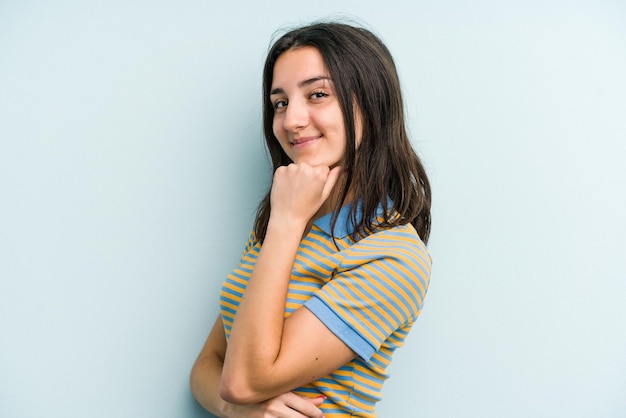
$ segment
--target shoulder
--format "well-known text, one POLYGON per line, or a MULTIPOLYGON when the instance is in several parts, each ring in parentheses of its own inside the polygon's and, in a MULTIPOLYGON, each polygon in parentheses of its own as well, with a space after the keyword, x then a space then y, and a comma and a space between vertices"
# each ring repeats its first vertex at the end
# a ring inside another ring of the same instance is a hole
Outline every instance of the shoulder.
POLYGON ((368 254, 378 259, 391 259, 403 262, 419 264, 430 272, 431 258, 426 247, 414 227, 410 224, 406 224, 376 231, 355 243, 351 247, 351 252, 355 254, 368 254))
POLYGON ((256 231, 252 230, 249 235, 247 240, 246 240, 241 258, 241 264, 249 264, 255 262, 257 257, 260 250, 260 243, 256 236, 255 232, 256 231))
POLYGON ((250 233, 245 245, 244 252, 244 253, 250 251, 250 249, 257 245, 258 244, 258 240, 254 228, 250 233))
POLYGON ((429 286, 432 262, 426 247, 412 225, 408 224, 377 231, 356 242, 345 252, 345 256, 342 262, 342 270, 360 276, 371 285, 386 288, 393 283, 398 286, 406 288, 413 298, 417 299, 420 306, 429 286))

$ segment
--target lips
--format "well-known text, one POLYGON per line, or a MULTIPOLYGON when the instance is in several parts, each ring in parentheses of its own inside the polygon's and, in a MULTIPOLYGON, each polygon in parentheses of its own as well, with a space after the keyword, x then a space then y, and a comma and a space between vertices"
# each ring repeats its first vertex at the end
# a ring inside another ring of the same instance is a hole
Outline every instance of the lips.
POLYGON ((311 144, 318 140, 322 137, 322 135, 318 135, 316 136, 302 137, 294 139, 290 141, 293 146, 293 147, 297 148, 306 146, 311 144))

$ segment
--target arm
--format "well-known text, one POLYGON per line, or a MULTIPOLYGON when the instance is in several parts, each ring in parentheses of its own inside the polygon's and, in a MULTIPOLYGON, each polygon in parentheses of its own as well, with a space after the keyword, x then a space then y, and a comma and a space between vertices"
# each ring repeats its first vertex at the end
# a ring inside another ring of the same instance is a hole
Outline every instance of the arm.
POLYGON ((193 395, 200 405, 213 414, 221 418, 225 418, 226 403, 219 395, 219 383, 221 378, 222 368, 226 346, 226 342, 221 317, 218 317, 192 369, 190 377, 190 387, 193 395))
POLYGON ((300 241, 310 221, 328 197, 339 175, 340 168, 312 167, 305 164, 294 164, 279 168, 275 173, 271 196, 272 210, 265 239, 251 277, 235 318, 226 352, 220 389, 221 398, 233 403, 246 404, 259 402, 315 380, 335 370, 355 357, 355 353, 330 331, 307 308, 301 308, 284 321, 285 301, 292 269, 300 241))
POLYGON ((216 416, 222 418, 237 417, 235 418, 267 416, 263 414, 267 412, 277 417, 304 416, 312 418, 322 418, 322 411, 317 407, 323 402, 323 398, 311 399, 304 399, 292 393, 285 393, 261 403, 250 405, 241 405, 231 404, 223 400, 219 395, 219 383, 221 379, 223 360, 226 349, 226 343, 221 316, 216 321, 198 358, 193 366, 190 378, 190 385, 193 396, 204 408, 216 416))

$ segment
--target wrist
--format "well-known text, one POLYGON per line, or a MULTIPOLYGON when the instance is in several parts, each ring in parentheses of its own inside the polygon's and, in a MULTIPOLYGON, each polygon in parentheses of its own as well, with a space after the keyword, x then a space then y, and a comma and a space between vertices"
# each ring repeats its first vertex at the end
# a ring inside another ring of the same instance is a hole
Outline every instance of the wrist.
POLYGON ((279 214, 275 214, 270 216, 267 227, 267 233, 273 233, 286 236, 292 236, 296 235, 301 237, 307 226, 308 220, 294 218, 287 216, 283 216, 279 214))

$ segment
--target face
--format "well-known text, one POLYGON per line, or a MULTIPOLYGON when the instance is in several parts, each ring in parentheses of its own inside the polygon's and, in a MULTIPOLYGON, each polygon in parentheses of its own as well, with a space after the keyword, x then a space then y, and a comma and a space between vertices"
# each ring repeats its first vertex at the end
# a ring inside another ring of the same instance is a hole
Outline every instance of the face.
POLYGON ((270 99, 274 108, 273 131, 283 150, 294 163, 304 162, 312 166, 322 165, 333 167, 340 163, 345 153, 346 135, 342 112, 335 91, 335 87, 319 51, 312 47, 302 47, 284 52, 275 63, 270 94, 270 99))

